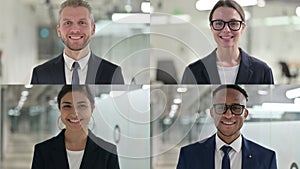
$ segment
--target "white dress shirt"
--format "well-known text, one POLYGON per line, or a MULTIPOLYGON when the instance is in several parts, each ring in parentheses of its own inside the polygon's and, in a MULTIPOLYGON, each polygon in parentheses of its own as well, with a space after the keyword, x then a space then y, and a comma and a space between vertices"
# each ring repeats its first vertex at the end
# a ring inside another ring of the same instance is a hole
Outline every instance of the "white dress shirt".
POLYGON ((227 145, 225 146, 229 146, 232 148, 229 153, 230 163, 231 169, 241 169, 242 167, 242 149, 241 151, 242 145, 242 139, 241 135, 233 142, 229 145, 224 142, 219 138, 217 134, 216 135, 216 139, 215 160, 215 169, 221 169, 222 167, 222 159, 224 155, 224 153, 221 149, 222 146, 227 145))
POLYGON ((224 67, 217 65, 217 69, 220 77, 221 84, 235 84, 236 79, 238 72, 239 69, 239 65, 238 65, 231 67, 224 67))
MULTIPOLYGON (((88 67, 88 63, 91 53, 90 51, 86 56, 77 61, 79 63, 80 67, 78 69, 79 80, 79 84, 85 84, 87 73, 88 67)), ((73 69, 72 67, 73 63, 77 60, 72 59, 71 57, 67 56, 65 52, 63 54, 65 65, 65 70, 66 84, 70 84, 72 83, 72 79, 73 69)))

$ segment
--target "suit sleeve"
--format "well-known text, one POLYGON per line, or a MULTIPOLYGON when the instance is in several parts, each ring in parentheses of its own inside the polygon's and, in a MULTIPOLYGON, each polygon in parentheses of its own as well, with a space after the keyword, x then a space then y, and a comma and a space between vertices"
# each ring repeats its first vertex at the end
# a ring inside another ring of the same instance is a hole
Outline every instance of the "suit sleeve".
POLYGON ((122 70, 121 67, 118 66, 115 70, 113 75, 111 84, 124 84, 124 79, 122 74, 122 70))
POLYGON ((264 85, 265 84, 274 84, 273 74, 271 69, 272 68, 268 67, 265 73, 264 85))
POLYGON ((185 161, 184 156, 184 152, 181 148, 180 153, 177 165, 176 169, 185 169, 185 161))
POLYGON ((32 74, 31 80, 31 84, 38 84, 38 79, 37 75, 36 68, 34 68, 32 74))
POLYGON ((272 156, 270 166, 270 168, 268 169, 277 169, 276 155, 274 151, 272 154, 272 156))
POLYGON ((190 67, 188 67, 190 66, 186 67, 182 78, 181 84, 197 84, 197 82, 192 71, 190 67))
POLYGON ((33 157, 31 169, 44 169, 42 156, 40 152, 40 150, 36 144, 34 150, 34 155, 33 157))
POLYGON ((117 153, 117 149, 115 146, 114 149, 110 154, 110 158, 108 160, 108 168, 106 169, 120 169, 119 165, 119 161, 117 153))

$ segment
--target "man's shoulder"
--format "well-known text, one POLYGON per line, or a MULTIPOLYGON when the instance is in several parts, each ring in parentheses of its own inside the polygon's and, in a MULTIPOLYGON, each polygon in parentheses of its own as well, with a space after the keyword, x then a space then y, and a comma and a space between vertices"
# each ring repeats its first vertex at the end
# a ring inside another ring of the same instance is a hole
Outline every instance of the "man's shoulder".
POLYGON ((204 139, 182 147, 182 150, 187 151, 195 151, 204 150, 204 148, 209 146, 213 146, 212 143, 214 142, 211 142, 212 137, 211 137, 204 139))
POLYGON ((117 68, 118 67, 119 67, 117 64, 113 63, 112 62, 107 60, 107 59, 100 57, 94 54, 92 54, 91 59, 92 62, 96 62, 100 64, 101 64, 101 67, 103 65, 117 68))
POLYGON ((249 140, 245 138, 244 139, 245 144, 247 144, 248 149, 257 151, 258 152, 265 154, 266 153, 271 153, 271 154, 275 153, 274 151, 262 145, 251 140, 249 140))
POLYGON ((58 55, 60 56, 56 56, 56 57, 49 60, 35 67, 36 69, 40 69, 44 68, 53 67, 53 64, 56 64, 63 61, 62 55, 58 55))

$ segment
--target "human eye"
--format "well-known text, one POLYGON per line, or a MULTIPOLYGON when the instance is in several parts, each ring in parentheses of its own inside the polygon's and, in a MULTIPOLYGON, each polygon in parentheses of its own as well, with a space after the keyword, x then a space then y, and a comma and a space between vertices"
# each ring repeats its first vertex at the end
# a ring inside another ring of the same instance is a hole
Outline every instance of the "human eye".
POLYGON ((241 105, 232 105, 232 110, 236 112, 241 112, 243 108, 243 106, 241 105))
POLYGON ((71 25, 71 21, 66 21, 65 20, 64 25, 71 25))
POLYGON ((234 28, 239 27, 240 23, 239 21, 231 21, 230 20, 229 25, 234 28))
POLYGON ((85 104, 79 104, 78 107, 79 109, 84 110, 82 109, 87 109, 88 106, 85 104))
POLYGON ((70 109, 71 107, 71 105, 63 105, 62 108, 65 109, 70 109))
POLYGON ((224 22, 220 20, 216 20, 215 22, 214 20, 214 25, 217 26, 223 26, 224 24, 224 22))
POLYGON ((81 25, 85 25, 86 23, 86 21, 79 21, 80 26, 81 25))
POLYGON ((224 104, 216 104, 215 106, 215 110, 217 114, 222 114, 226 108, 226 105, 224 104))

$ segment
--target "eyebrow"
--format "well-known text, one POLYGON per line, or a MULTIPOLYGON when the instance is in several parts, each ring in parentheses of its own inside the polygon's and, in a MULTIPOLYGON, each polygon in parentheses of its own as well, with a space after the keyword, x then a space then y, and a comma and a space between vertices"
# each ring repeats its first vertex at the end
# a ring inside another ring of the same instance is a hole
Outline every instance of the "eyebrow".
MULTIPOLYGON (((63 102, 61 103, 63 104, 74 104, 71 102, 65 101, 63 102)), ((77 104, 88 103, 85 101, 78 101, 77 104)))

